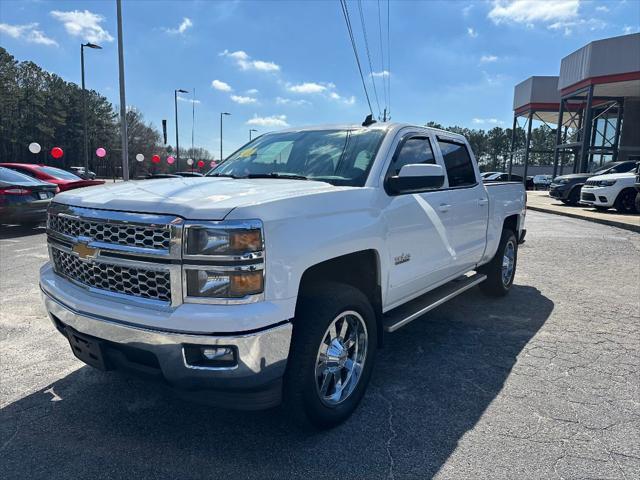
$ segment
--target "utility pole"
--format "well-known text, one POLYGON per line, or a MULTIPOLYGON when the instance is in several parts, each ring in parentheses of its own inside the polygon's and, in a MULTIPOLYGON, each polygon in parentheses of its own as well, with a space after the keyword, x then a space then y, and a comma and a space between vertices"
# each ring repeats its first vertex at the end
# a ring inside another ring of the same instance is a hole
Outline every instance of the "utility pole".
POLYGON ((122 173, 124 181, 129 181, 128 147, 127 133, 126 112, 125 83, 124 72, 123 36, 122 29, 122 15, 121 0, 116 0, 117 10, 118 49, 119 65, 120 108, 120 123, 122 150, 122 173))
POLYGON ((81 44, 81 82, 82 92, 83 114, 83 132, 84 154, 84 161, 85 175, 88 175, 89 167, 88 136, 87 113, 86 96, 87 94, 85 86, 84 50, 85 46, 92 49, 103 49, 99 45, 87 42, 86 44, 81 44))
POLYGON ((177 94, 178 93, 188 93, 188 91, 181 89, 174 89, 174 97, 175 117, 175 121, 176 143, 176 171, 180 171, 180 160, 179 145, 178 122, 177 94))
POLYGON ((223 159, 223 116, 227 116, 232 114, 226 112, 221 112, 220 115, 220 160, 222 163, 223 159))

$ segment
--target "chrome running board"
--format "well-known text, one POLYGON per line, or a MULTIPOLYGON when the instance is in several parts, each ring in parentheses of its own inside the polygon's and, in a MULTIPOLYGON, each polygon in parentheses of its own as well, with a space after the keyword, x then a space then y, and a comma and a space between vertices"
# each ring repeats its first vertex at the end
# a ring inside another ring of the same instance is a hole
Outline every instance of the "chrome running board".
POLYGON ((383 319, 383 327, 385 332, 393 332, 399 329, 433 309, 471 288, 486 280, 486 275, 478 273, 471 273, 457 278, 415 299, 384 314, 383 319))

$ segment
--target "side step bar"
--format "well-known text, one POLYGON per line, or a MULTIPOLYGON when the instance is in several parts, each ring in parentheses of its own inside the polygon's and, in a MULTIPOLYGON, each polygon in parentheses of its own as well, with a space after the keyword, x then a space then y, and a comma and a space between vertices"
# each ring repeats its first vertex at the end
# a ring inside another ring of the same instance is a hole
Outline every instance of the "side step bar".
POLYGON ((397 330, 426 313, 487 279, 486 275, 478 273, 472 273, 457 278, 411 301, 384 314, 383 319, 383 327, 385 332, 393 332, 397 330))

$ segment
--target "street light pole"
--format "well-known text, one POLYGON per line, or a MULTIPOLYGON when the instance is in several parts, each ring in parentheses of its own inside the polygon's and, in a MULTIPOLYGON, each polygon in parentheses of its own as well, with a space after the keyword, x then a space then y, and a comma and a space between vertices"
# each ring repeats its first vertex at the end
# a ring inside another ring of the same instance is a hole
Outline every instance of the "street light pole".
POLYGON ((179 171, 180 169, 180 159, 179 146, 178 123, 178 118, 177 97, 177 93, 188 93, 188 91, 181 89, 175 89, 174 92, 175 122, 176 140, 176 170, 179 171))
POLYGON ((254 129, 250 129, 249 132, 249 141, 253 140, 252 139, 252 132, 258 132, 258 130, 254 129))
POLYGON ((223 116, 226 115, 231 115, 230 113, 226 112, 221 112, 220 115, 220 160, 222 163, 223 159, 223 116))
POLYGON ((122 11, 121 0, 116 0, 117 16, 118 59, 119 81, 120 116, 121 149, 122 159, 122 173, 123 181, 129 181, 128 139, 126 115, 125 79, 124 68, 124 53, 123 40, 122 11))
POLYGON ((83 115, 83 132, 84 154, 84 161, 85 175, 88 175, 89 167, 88 138, 87 113, 86 96, 85 79, 84 56, 84 48, 86 47, 94 49, 101 49, 100 45, 89 43, 81 44, 81 81, 82 93, 83 115))

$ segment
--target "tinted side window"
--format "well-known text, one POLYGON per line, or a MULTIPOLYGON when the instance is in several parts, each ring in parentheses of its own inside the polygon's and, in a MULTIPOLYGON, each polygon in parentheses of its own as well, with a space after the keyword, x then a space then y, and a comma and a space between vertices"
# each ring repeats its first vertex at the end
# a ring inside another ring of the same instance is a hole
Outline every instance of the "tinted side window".
POLYGON ((438 144, 442 152, 449 182, 449 187, 455 187, 473 185, 477 183, 473 166, 469 153, 465 145, 444 140, 438 140, 438 144))
POLYGON ((389 171, 388 176, 393 176, 398 175, 402 167, 408 164, 436 164, 430 141, 425 137, 413 137, 408 139, 403 143, 392 164, 389 171))

